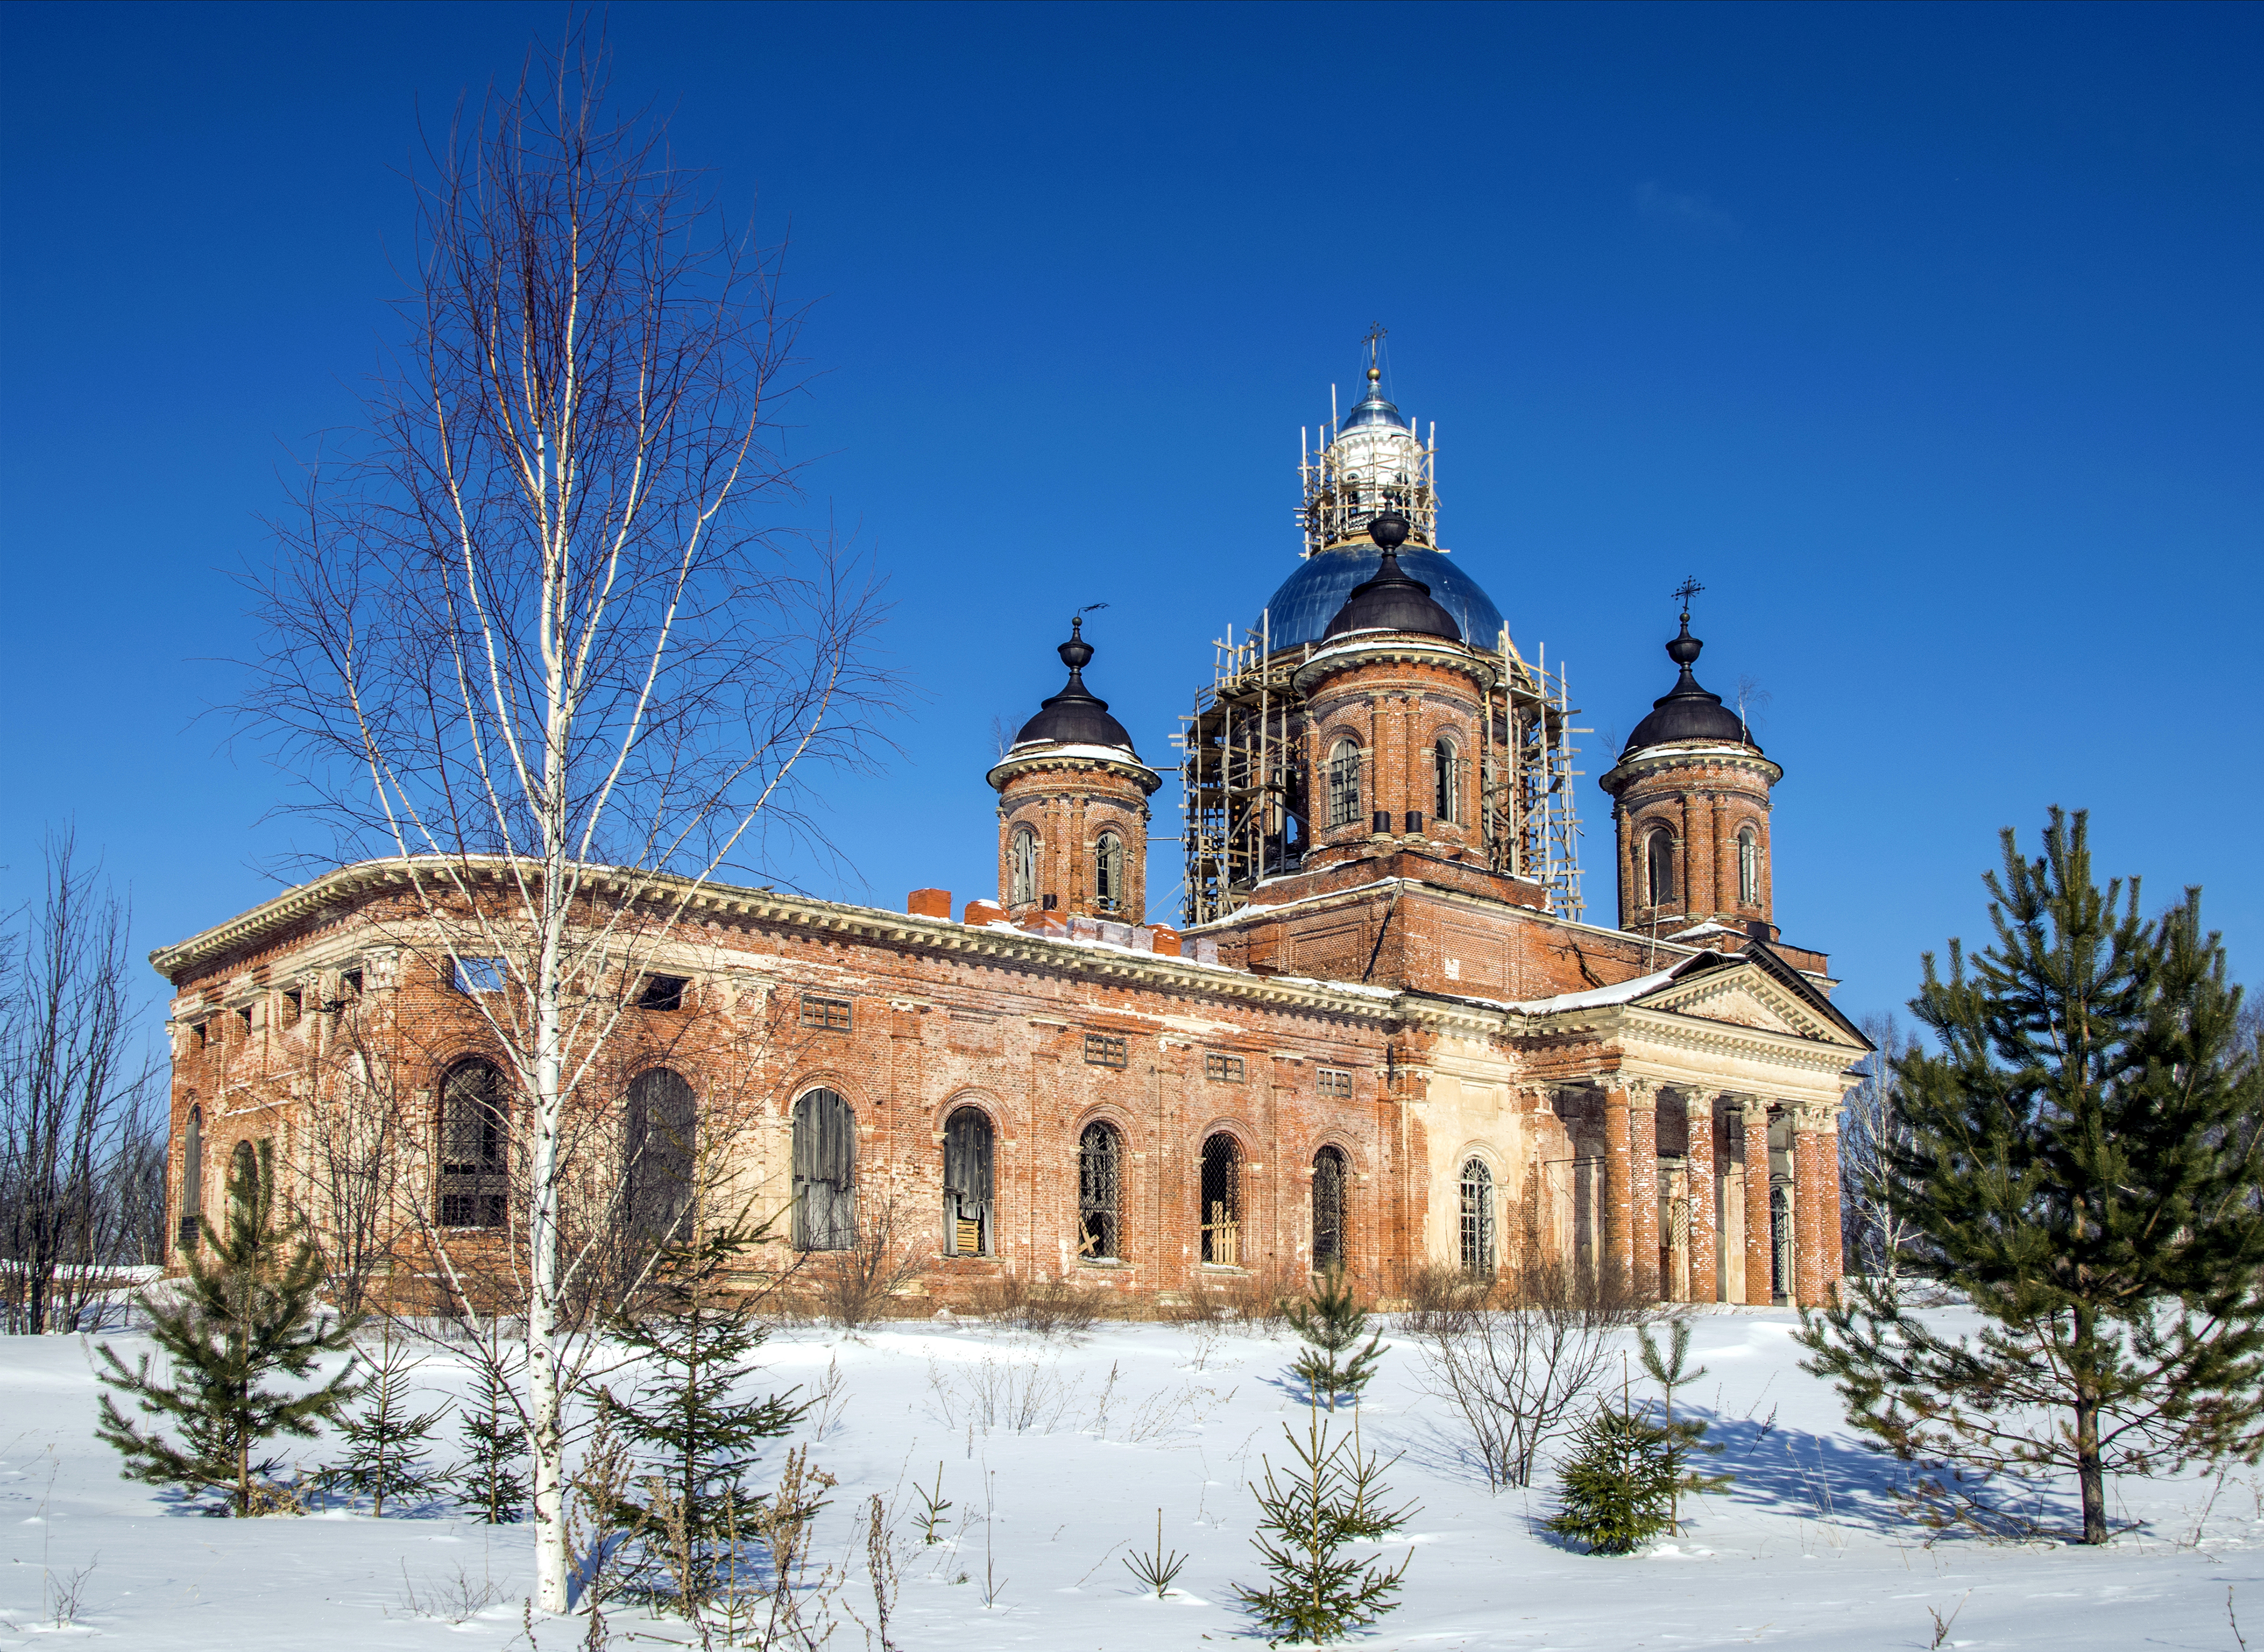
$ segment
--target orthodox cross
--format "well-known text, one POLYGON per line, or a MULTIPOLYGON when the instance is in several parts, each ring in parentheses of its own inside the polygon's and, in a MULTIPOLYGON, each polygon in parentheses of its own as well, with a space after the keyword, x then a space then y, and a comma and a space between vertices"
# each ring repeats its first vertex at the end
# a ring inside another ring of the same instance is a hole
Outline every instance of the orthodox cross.
POLYGON ((1376 366, 1381 344, 1387 336, 1388 330, 1380 322, 1372 324, 1362 341, 1369 348, 1372 367, 1376 366))
POLYGON ((1695 580, 1694 576, 1686 576, 1685 581, 1671 594, 1680 602, 1683 618, 1687 620, 1691 598, 1706 588, 1695 580))

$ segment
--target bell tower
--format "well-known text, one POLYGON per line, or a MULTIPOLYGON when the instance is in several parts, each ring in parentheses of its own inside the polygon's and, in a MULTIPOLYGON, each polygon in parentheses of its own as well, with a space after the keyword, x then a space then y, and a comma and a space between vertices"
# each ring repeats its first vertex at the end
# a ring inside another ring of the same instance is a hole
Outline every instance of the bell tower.
POLYGON ((1072 636, 1056 650, 1069 671, 1067 684, 1021 728, 1004 758, 988 772, 988 782, 999 792, 999 902, 1016 924, 1073 915, 1143 924, 1150 795, 1160 786, 1160 776, 1140 761, 1127 731, 1083 683, 1082 670, 1093 656, 1094 648, 1081 638, 1082 615, 1072 619, 1072 636))
POLYGON ((1675 594, 1682 604, 1680 634, 1665 648, 1680 670, 1678 681, 1633 731, 1614 767, 1600 782, 1615 801, 1620 927, 1664 938, 1711 924, 1774 941, 1770 841, 1772 789, 1784 772, 1765 756, 1741 717, 1697 683, 1693 670, 1704 645, 1689 632, 1689 599, 1703 588, 1689 580, 1675 594))

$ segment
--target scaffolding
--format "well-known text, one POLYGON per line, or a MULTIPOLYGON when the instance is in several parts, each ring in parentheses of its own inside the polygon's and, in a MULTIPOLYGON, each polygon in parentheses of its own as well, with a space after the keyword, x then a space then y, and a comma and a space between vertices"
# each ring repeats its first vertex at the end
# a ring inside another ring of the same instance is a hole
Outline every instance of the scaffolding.
MULTIPOLYGON (((1313 651, 1310 643, 1276 651, 1271 647, 1270 610, 1254 630, 1215 640, 1214 675, 1180 724, 1183 843, 1182 918, 1188 927, 1215 922, 1240 909, 1264 879, 1299 870, 1309 838, 1305 711, 1293 677, 1313 651)), ((1576 920, 1582 914, 1576 780, 1575 715, 1562 662, 1551 672, 1542 650, 1528 663, 1504 631, 1480 657, 1497 669, 1482 695, 1477 808, 1481 851, 1491 869, 1542 886, 1549 912, 1576 920)))

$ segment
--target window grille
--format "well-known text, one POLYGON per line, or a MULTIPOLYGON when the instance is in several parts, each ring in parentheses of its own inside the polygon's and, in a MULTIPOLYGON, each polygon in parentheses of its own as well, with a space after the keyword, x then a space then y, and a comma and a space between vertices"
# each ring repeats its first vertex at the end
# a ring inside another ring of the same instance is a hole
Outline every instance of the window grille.
POLYGON ((819 1030, 846 1032, 852 1028, 853 1009, 852 1001, 803 994, 801 998, 800 1020, 803 1027, 819 1030))
POLYGON ((458 957, 454 960, 452 980, 455 990, 467 995, 502 991, 504 984, 505 960, 499 958, 458 957))
POLYGON ((476 1061, 460 1064, 444 1080, 440 1119, 439 1220, 442 1228, 492 1228, 504 1226, 506 1209, 506 1136, 501 1074, 490 1062, 476 1061))
POLYGON ((1772 1185, 1769 1199, 1769 1214, 1771 1228, 1771 1278, 1773 1295, 1781 1297, 1790 1294, 1790 1283, 1794 1277, 1793 1240, 1794 1236, 1790 1202, 1787 1187, 1781 1183, 1772 1185))
POLYGON ((1750 907, 1760 905, 1760 859, 1757 834, 1750 825, 1738 831, 1737 839, 1740 904, 1750 907))
POLYGON ((1201 1261, 1210 1265, 1239 1266, 1239 1230, 1242 1219, 1242 1152, 1235 1138, 1223 1132, 1208 1138, 1203 1146, 1201 1168, 1201 1261))
POLYGON ((1361 814, 1360 749, 1349 740, 1339 742, 1332 750, 1327 771, 1329 822, 1332 828, 1358 822, 1361 814))
POLYGON ((1098 1121, 1087 1126, 1081 1134, 1079 1151, 1078 1256, 1088 1260, 1117 1259, 1121 1256, 1121 1212, 1122 1151, 1121 1134, 1110 1125, 1098 1121))
POLYGON ((1096 902, 1102 911, 1116 911, 1124 904, 1124 852, 1121 838, 1114 832, 1103 832, 1099 838, 1096 855, 1095 882, 1096 902))
POLYGON ((1125 1069, 1128 1064, 1127 1039, 1122 1036, 1088 1032, 1085 1039, 1085 1060, 1086 1063, 1118 1069, 1125 1069))
POLYGON ((1017 828, 1012 835, 1009 860, 1009 902, 1014 904, 1026 903, 1037 898, 1038 877, 1038 837, 1034 831, 1026 826, 1017 828))
POLYGON ((645 978, 638 1000, 639 1007, 650 1011, 672 1012, 682 1010, 688 979, 667 975, 651 975, 645 978))
POLYGON ((1216 1082, 1240 1083, 1245 1081, 1244 1060, 1241 1055, 1207 1053, 1204 1058, 1204 1070, 1206 1079, 1216 1082))
POLYGON ((977 1107, 961 1106, 946 1119, 944 1153, 945 1255, 983 1257, 995 1253, 992 1196, 993 1184, 993 1131, 990 1117, 977 1107))
POLYGON ((1493 1178, 1489 1166, 1481 1159, 1472 1156, 1462 1167, 1460 1187, 1460 1248, 1462 1266, 1466 1272, 1476 1274, 1491 1273, 1497 1264, 1493 1178))
POLYGON ((628 1087, 624 1146, 624 1205, 633 1244, 641 1254, 686 1234, 691 1212, 696 1124, 696 1098, 689 1083, 671 1069, 654 1068, 638 1076, 628 1087))
POLYGON ((1342 1266, 1346 1260, 1346 1212, 1347 1179, 1346 1160, 1340 1149, 1331 1146, 1320 1148, 1313 1160, 1312 1202, 1312 1263, 1316 1272, 1342 1266))
POLYGON ((1319 1095, 1325 1098, 1350 1099, 1353 1093, 1353 1074, 1346 1070, 1321 1068, 1317 1069, 1317 1090, 1319 1095))
POLYGON ((854 1115, 846 1100, 832 1090, 816 1089, 805 1093, 795 1105, 792 1127, 792 1158, 794 1197, 793 1242, 799 1250, 840 1250, 853 1247, 857 1233, 854 1181, 854 1115))

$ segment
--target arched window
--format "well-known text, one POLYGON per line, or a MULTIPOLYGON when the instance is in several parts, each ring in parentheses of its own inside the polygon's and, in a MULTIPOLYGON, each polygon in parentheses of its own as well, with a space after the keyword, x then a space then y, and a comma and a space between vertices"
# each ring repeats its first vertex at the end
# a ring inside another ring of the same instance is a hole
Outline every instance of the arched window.
POLYGON ((1324 1146, 1317 1152, 1312 1164, 1312 1265, 1316 1272, 1343 1266, 1346 1263, 1346 1166, 1344 1153, 1334 1146, 1324 1146))
POLYGON ((1663 828, 1651 832, 1644 841, 1644 863, 1648 904, 1656 907, 1671 903, 1675 900, 1674 844, 1672 832, 1663 828))
POLYGON ((1473 1156, 1462 1166, 1460 1186, 1460 1254, 1462 1269, 1472 1274, 1490 1274, 1497 1264, 1493 1177, 1490 1168, 1483 1160, 1473 1156))
POLYGON ((1737 836, 1737 842, 1740 904, 1749 908, 1760 904, 1760 865, 1758 835, 1754 828, 1749 824, 1740 829, 1737 836))
POLYGON ((1094 1121, 1082 1131, 1079 1147, 1078 1256, 1085 1259, 1116 1259, 1121 1257, 1121 1214, 1122 1150, 1121 1133, 1107 1122, 1094 1121))
POLYGON ((805 1250, 836 1250, 852 1248, 856 1237, 854 1178, 854 1116, 846 1100, 832 1090, 821 1088, 806 1092, 795 1105, 792 1129, 792 1167, 794 1199, 793 1243, 805 1250))
POLYGON ((1772 1294, 1781 1297, 1789 1295, 1795 1273, 1793 1252, 1794 1229, 1789 1196, 1785 1184, 1778 1183, 1772 1185, 1770 1198, 1772 1294))
POLYGON ((260 1182, 258 1156, 250 1140, 239 1140, 231 1155, 228 1194, 231 1206, 241 1204, 256 1214, 260 1202, 260 1182))
POLYGON ((1359 746, 1348 738, 1339 742, 1332 750, 1327 771, 1328 817, 1331 827, 1356 823, 1361 819, 1361 755, 1359 746))
POLYGON ((993 1133, 990 1119, 979 1107, 962 1106, 951 1112, 945 1125, 944 1163, 945 1255, 985 1257, 995 1254, 993 1206, 993 1133))
POLYGON ((1461 777, 1457 749, 1451 739, 1442 737, 1434 743, 1434 822, 1461 824, 1461 777))
POLYGON ((1103 910, 1115 911, 1124 904, 1124 851, 1121 838, 1114 831, 1104 831, 1099 836, 1096 848, 1095 889, 1097 905, 1103 910))
POLYGON ((1208 1264, 1239 1266, 1239 1231, 1242 1221, 1242 1151, 1234 1136, 1222 1132, 1208 1137, 1202 1147, 1201 1171, 1201 1261, 1208 1264))
POLYGON ((198 1244, 201 1229, 204 1174, 201 1109, 192 1105, 185 1127, 177 1240, 177 1249, 184 1252, 193 1249, 198 1244))
POLYGON ((668 1069, 650 1069, 629 1084, 624 1135, 624 1205, 631 1240, 641 1250, 686 1236, 690 1226, 696 1126, 695 1098, 689 1082, 668 1069))
POLYGON ((1016 827, 1011 837, 1009 860, 1009 904, 1025 903, 1036 900, 1038 888, 1038 834, 1027 826, 1016 827))
POLYGON ((492 1228, 504 1227, 506 1217, 507 1139, 501 1074, 490 1062, 475 1059, 455 1066, 443 1082, 439 1126, 439 1221, 443 1228, 492 1228))

